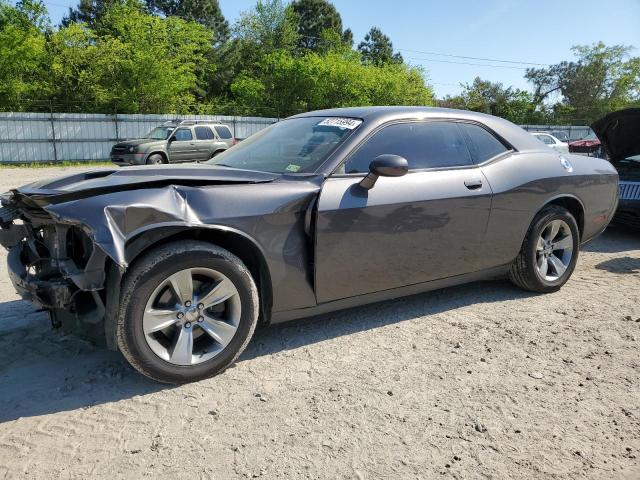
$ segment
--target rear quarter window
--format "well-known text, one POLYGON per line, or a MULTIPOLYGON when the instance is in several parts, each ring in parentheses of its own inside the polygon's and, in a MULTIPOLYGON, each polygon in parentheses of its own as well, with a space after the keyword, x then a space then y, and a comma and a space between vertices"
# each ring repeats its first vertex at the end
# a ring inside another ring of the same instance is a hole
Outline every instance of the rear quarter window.
POLYGON ((216 132, 221 139, 230 139, 232 138, 232 134, 229 128, 225 126, 216 126, 214 127, 216 131, 216 132))
POLYGON ((203 126, 198 126, 196 127, 195 128, 196 138, 199 140, 211 140, 215 138, 213 133, 209 127, 203 126))
POLYGON ((491 133, 479 125, 466 123, 460 123, 459 125, 466 136, 471 153, 476 163, 481 163, 503 153, 510 151, 507 147, 491 133))

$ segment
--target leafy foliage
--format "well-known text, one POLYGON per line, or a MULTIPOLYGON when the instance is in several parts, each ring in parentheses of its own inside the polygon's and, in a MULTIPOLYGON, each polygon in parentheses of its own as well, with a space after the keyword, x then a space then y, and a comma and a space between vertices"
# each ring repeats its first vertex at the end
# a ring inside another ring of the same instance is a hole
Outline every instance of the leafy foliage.
POLYGON ((533 96, 528 92, 510 87, 505 88, 502 83, 495 83, 476 77, 472 84, 463 84, 461 94, 454 97, 449 97, 444 100, 443 106, 480 112, 505 118, 517 124, 536 123, 545 121, 545 112, 538 110, 533 101, 533 96))
POLYGON ((45 31, 49 28, 48 20, 45 15, 46 11, 42 2, 35 0, 20 0, 14 8, 3 0, 0 3, 0 104, 12 106, 17 109, 23 108, 32 104, 29 99, 48 93, 49 89, 46 79, 39 75, 45 68, 47 60, 45 31))
MULTIPOLYGON (((14 7, 6 0, 0 0, 0 108, 11 110, 47 110, 54 107, 68 111, 141 113, 148 112, 221 112, 281 116, 319 108, 361 105, 434 104, 433 92, 425 80, 425 72, 404 62, 387 35, 374 26, 354 51, 353 31, 343 28, 342 18, 330 1, 319 0, 258 0, 254 8, 243 13, 232 28, 224 17, 217 0, 81 0, 57 29, 52 27, 42 0, 20 0, 14 7)), ((608 112, 629 106, 640 106, 640 58, 631 56, 631 47, 599 44, 573 47, 575 59, 544 68, 527 70, 526 77, 533 85, 533 93, 477 78, 470 84, 463 84, 461 94, 441 100, 440 105, 485 112, 507 118, 517 123, 590 122, 608 112)))
MULTIPOLYGON (((343 34, 343 26, 341 17, 334 6, 328 0, 294 0, 290 7, 298 18, 298 23, 299 45, 301 49, 312 50, 323 50, 325 46, 321 39, 322 35, 325 30, 330 30, 336 32, 341 38, 343 34)), ((348 41, 349 35, 344 38, 348 41)))
POLYGON ((380 67, 362 64, 358 54, 351 50, 343 49, 324 53, 308 52, 301 56, 295 56, 283 50, 271 53, 262 58, 254 75, 243 74, 230 86, 240 105, 253 108, 271 104, 280 117, 304 111, 333 107, 341 107, 361 105, 432 105, 434 100, 431 89, 425 85, 423 75, 420 70, 401 64, 390 64, 380 67))
POLYGON ((403 63, 402 55, 398 52, 394 54, 393 45, 389 37, 382 32, 378 27, 373 27, 366 35, 363 42, 358 45, 358 49, 364 62, 379 66, 391 63, 403 63))
POLYGON ((208 28, 213 34, 213 39, 217 44, 221 44, 229 39, 230 33, 230 29, 229 24, 222 13, 218 0, 147 0, 147 4, 150 10, 155 13, 160 13, 166 16, 177 16, 185 20, 194 21, 208 28))
POLYGON ((637 105, 640 98, 640 58, 629 58, 632 47, 622 45, 606 46, 602 42, 589 46, 575 46, 571 49, 577 57, 576 61, 565 61, 547 68, 529 69, 525 76, 534 86, 534 103, 539 104, 559 94, 560 100, 553 108, 558 114, 580 120, 585 123, 590 123, 608 112, 621 109, 626 106, 637 105))
POLYGON ((73 105, 74 99, 83 99, 77 109, 86 110, 91 103, 96 111, 145 112, 161 109, 182 110, 195 101, 194 91, 202 75, 199 68, 211 43, 211 34, 203 26, 174 17, 164 19, 146 14, 140 6, 120 4, 109 8, 99 20, 95 31, 74 23, 54 33, 49 43, 49 50, 51 57, 51 82, 54 87, 52 97, 55 102, 73 105))
POLYGON ((262 53, 280 49, 290 51, 294 51, 299 39, 297 31, 297 22, 298 18, 293 9, 285 7, 282 0, 259 0, 253 10, 242 13, 234 28, 235 35, 254 50, 257 46, 262 53))
POLYGON ((79 0, 79 5, 75 8, 70 8, 67 16, 62 19, 62 26, 69 26, 74 23, 84 23, 93 28, 95 27, 98 20, 100 19, 107 9, 114 5, 122 3, 127 0, 79 0))

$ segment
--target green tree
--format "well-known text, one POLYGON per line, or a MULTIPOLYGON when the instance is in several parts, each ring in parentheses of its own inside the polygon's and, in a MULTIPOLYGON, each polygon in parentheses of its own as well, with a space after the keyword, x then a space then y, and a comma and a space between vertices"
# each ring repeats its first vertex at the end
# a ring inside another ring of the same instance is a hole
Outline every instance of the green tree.
POLYGON ((342 35, 342 40, 343 44, 351 48, 353 47, 354 41, 352 29, 348 28, 346 29, 345 29, 342 35))
POLYGON ((255 76, 244 74, 238 77, 231 87, 235 97, 240 105, 252 108, 267 105, 273 106, 278 115, 284 116, 303 111, 326 108, 362 105, 433 105, 433 92, 425 83, 422 71, 402 64, 390 64, 379 67, 361 64, 359 53, 346 49, 323 53, 309 52, 301 56, 296 56, 284 51, 276 51, 265 56, 260 62, 255 76))
POLYGON ((63 27, 68 26, 73 23, 84 23, 93 28, 95 27, 96 23, 102 16, 107 9, 116 4, 126 3, 126 0, 80 0, 78 6, 69 8, 68 14, 62 19, 61 24, 63 27))
POLYGON ((299 48, 306 50, 322 50, 324 47, 321 40, 322 35, 325 30, 332 30, 343 36, 343 26, 341 16, 333 5, 328 0, 295 0, 289 5, 298 18, 299 48))
POLYGON ((36 109, 45 107, 34 102, 39 97, 46 95, 49 89, 47 70, 46 33, 51 26, 43 3, 37 0, 20 0, 15 7, 2 0, 0 0, 0 109, 36 109))
POLYGON ((150 10, 155 13, 159 13, 168 16, 177 16, 185 20, 194 21, 206 27, 214 33, 214 41, 218 46, 228 40, 230 35, 230 29, 229 24, 222 13, 218 0, 147 0, 147 4, 150 10))
MULTIPOLYGON (((241 13, 240 17, 232 29, 233 36, 230 40, 209 52, 207 61, 217 67, 214 71, 210 71, 206 79, 207 98, 211 100, 218 97, 217 102, 231 94, 230 85, 241 72, 253 72, 258 61, 265 55, 275 50, 281 49, 292 51, 296 49, 298 40, 297 27, 297 18, 291 9, 286 7, 281 0, 259 0, 252 9, 241 13)), ((229 100, 222 100, 225 104, 229 100)))
POLYGON ((293 51, 299 39, 297 31, 297 18, 293 10, 285 7, 282 0, 258 0, 253 10, 243 12, 233 29, 235 35, 253 49, 258 49, 263 52, 268 52, 279 49, 293 51))
POLYGON ((211 33, 203 26, 174 17, 164 19, 147 14, 139 5, 114 5, 107 9, 99 21, 95 31, 75 23, 61 29, 52 35, 49 47, 51 62, 51 79, 55 89, 52 99, 66 108, 85 111, 141 113, 185 110, 196 101, 203 73, 200 67, 211 44, 211 33))
POLYGON ((502 83, 496 83, 476 77, 471 84, 462 84, 462 93, 454 97, 448 97, 443 101, 443 106, 480 112, 502 117, 518 124, 537 123, 545 120, 545 113, 543 109, 537 107, 533 100, 533 95, 529 92, 511 87, 504 87, 502 83))
POLYGON ((630 58, 632 47, 621 45, 607 46, 601 42, 590 46, 573 46, 572 51, 577 58, 573 61, 565 61, 545 68, 528 69, 525 78, 534 85, 534 99, 536 103, 549 102, 555 95, 560 97, 561 107, 553 107, 558 112, 562 112, 562 120, 577 121, 581 123, 589 123, 609 112, 636 104, 640 97, 640 57, 630 58))
POLYGON ((394 53, 393 45, 389 37, 382 32, 378 27, 373 27, 366 35, 363 42, 358 45, 358 50, 361 54, 363 62, 372 64, 378 66, 391 63, 403 63, 402 55, 398 52, 394 53))

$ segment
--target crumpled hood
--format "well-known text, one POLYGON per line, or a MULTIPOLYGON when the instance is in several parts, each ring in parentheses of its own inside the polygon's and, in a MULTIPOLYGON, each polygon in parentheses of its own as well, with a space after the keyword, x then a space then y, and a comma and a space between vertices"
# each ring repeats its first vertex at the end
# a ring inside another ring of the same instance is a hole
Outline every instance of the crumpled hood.
POLYGON ((154 188, 170 185, 192 185, 241 184, 270 182, 280 177, 278 174, 205 165, 194 164, 185 166, 176 165, 131 167, 119 169, 100 169, 32 183, 16 189, 18 193, 27 196, 36 203, 40 205, 63 202, 91 196, 120 191, 154 188))
POLYGON ((640 108, 631 108, 611 113, 593 123, 591 127, 606 149, 609 154, 611 160, 617 160, 640 154, 640 108))

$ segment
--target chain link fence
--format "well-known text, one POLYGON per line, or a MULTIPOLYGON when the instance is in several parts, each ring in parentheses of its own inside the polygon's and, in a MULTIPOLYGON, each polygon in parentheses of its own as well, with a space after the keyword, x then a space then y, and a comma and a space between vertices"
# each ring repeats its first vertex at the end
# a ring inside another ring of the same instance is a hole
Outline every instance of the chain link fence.
MULTIPOLYGON (((155 127, 169 120, 204 120, 218 122, 229 126, 236 138, 241 140, 280 120, 273 108, 258 112, 260 116, 250 116, 238 114, 228 115, 162 114, 142 114, 58 113, 52 107, 50 112, 0 112, 0 164, 51 163, 68 161, 81 162, 108 161, 112 145, 123 140, 143 137, 155 127)), ((563 141, 571 141, 584 138, 591 133, 591 128, 583 125, 521 125, 526 130, 532 132, 548 132, 556 135, 563 141)))
POLYGON ((141 138, 155 127, 169 120, 204 120, 218 122, 229 126, 235 137, 240 140, 246 138, 280 119, 276 117, 263 117, 216 115, 137 114, 40 113, 18 112, 0 112, 0 164, 37 163, 72 161, 76 162, 107 161, 113 144, 126 139, 141 138))
POLYGON ((560 132, 567 138, 562 138, 558 135, 554 135, 563 141, 572 141, 581 139, 593 132, 589 126, 563 125, 521 125, 522 128, 530 132, 544 132, 552 134, 560 132))

